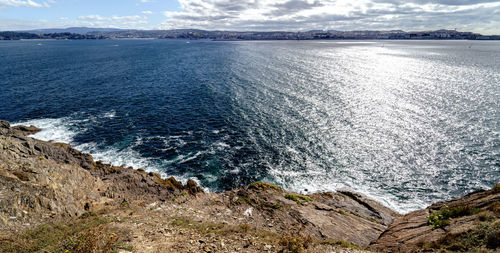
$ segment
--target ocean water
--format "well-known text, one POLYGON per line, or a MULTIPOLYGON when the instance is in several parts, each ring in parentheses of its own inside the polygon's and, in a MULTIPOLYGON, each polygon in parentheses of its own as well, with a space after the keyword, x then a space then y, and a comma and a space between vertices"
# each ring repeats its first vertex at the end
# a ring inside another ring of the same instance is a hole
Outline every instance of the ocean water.
POLYGON ((182 179, 194 178, 207 190, 216 192, 246 185, 257 180, 269 181, 291 190, 303 192, 330 191, 346 187, 362 192, 401 212, 406 212, 479 189, 489 188, 500 181, 500 42, 474 41, 264 41, 226 42, 155 40, 106 40, 102 41, 30 41, 0 42, 0 118, 19 124, 34 124, 44 130, 34 136, 40 139, 69 142, 78 149, 92 154, 95 158, 118 165, 125 164, 182 179))

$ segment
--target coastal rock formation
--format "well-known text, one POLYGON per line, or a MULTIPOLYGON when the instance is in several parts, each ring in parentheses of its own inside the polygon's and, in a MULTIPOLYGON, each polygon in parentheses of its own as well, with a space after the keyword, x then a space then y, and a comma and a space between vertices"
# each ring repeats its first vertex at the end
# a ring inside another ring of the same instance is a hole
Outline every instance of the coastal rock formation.
POLYGON ((34 139, 27 136, 40 130, 35 127, 11 127, 7 121, 0 121, 0 252, 64 251, 79 252, 120 250, 142 252, 358 252, 366 250, 384 251, 467 250, 474 248, 498 249, 500 186, 488 191, 480 191, 452 201, 437 203, 427 208, 403 216, 361 194, 349 190, 303 195, 287 191, 269 183, 257 182, 246 187, 219 193, 204 193, 194 180, 188 180, 185 185, 172 177, 163 179, 159 174, 124 166, 114 166, 93 160, 92 156, 73 149, 69 144, 48 142, 34 139), (465 240, 471 234, 482 238, 479 243, 465 240))
POLYGON ((442 249, 458 251, 469 251, 482 246, 494 250, 500 247, 500 184, 490 190, 484 191, 478 191, 467 195, 461 198, 445 202, 439 202, 432 205, 423 210, 415 211, 401 217, 396 218, 386 231, 372 244, 372 248, 381 251, 415 251, 426 250, 430 251, 442 249))
MULTIPOLYGON (((8 121, 0 121, 0 219, 1 229, 19 229, 24 226, 28 227, 48 221, 50 218, 77 217, 90 209, 132 200, 149 201, 166 200, 186 189, 181 183, 172 178, 164 180, 156 174, 120 167, 113 166, 99 162, 94 162, 92 156, 81 152, 64 143, 55 143, 38 140, 26 136, 41 131, 35 127, 11 127, 8 121)), ((194 185, 186 186, 191 187, 199 191, 194 185)))
POLYGON ((0 219, 1 229, 19 229, 39 224, 50 218, 63 217, 76 217, 84 213, 86 208, 91 203, 99 203, 103 201, 99 191, 105 187, 100 179, 92 177, 88 170, 83 169, 70 153, 65 152, 63 148, 26 137, 23 128, 10 128, 8 123, 0 122, 0 130, 2 134, 0 138, 0 219), (68 163, 63 164, 51 159, 46 158, 50 156, 55 156, 68 163))

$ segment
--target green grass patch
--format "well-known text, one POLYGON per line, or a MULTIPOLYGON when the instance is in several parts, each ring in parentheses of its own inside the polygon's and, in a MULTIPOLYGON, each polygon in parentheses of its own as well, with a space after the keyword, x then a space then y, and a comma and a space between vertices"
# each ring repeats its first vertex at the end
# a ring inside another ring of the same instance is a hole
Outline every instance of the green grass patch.
POLYGON ((261 207, 273 210, 279 209, 283 206, 279 203, 275 203, 262 201, 261 203, 261 207))
POLYGON ((238 199, 238 201, 242 203, 242 204, 246 203, 247 204, 253 206, 257 204, 257 201, 253 199, 246 196, 240 196, 238 199))
POLYGON ((445 208, 438 211, 428 216, 428 224, 433 228, 441 228, 448 225, 451 219, 476 214, 481 210, 470 206, 459 206, 451 208, 445 205, 445 208))
POLYGON ((302 205, 302 204, 301 200, 307 202, 311 202, 315 200, 307 196, 296 194, 288 193, 283 196, 287 199, 295 201, 298 205, 302 205))
POLYGON ((262 190, 266 190, 270 189, 279 191, 283 191, 282 190, 280 187, 270 183, 262 182, 255 182, 248 185, 247 189, 262 190))

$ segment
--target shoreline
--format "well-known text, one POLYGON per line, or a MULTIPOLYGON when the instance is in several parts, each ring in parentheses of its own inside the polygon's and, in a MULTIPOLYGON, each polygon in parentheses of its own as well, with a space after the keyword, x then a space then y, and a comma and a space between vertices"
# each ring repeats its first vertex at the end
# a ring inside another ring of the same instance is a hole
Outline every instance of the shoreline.
MULTIPOLYGON (((16 245, 26 238, 26 252, 39 239, 28 237, 35 232, 25 233, 49 226, 56 230, 66 227, 52 224, 77 224, 101 232, 92 235, 98 248, 108 244, 128 249, 121 252, 151 252, 168 250, 180 252, 204 251, 209 252, 241 251, 248 252, 331 252, 402 251, 452 249, 472 249, 495 250, 499 245, 495 243, 500 236, 500 183, 490 190, 477 191, 447 202, 438 202, 424 209, 402 215, 361 194, 350 191, 327 192, 304 195, 284 190, 277 186, 268 183, 256 182, 246 187, 219 193, 204 193, 195 181, 189 180, 185 185, 173 178, 163 179, 157 174, 124 166, 114 166, 93 160, 92 156, 73 149, 69 144, 37 140, 27 136, 41 130, 33 126, 11 126, 7 121, 0 121, 0 181, 5 187, 0 189, 0 245, 16 245), (468 233, 482 233, 483 239, 463 245, 462 236, 468 233), (105 245, 99 244, 110 231, 120 239, 108 241, 105 245), (107 222, 92 225, 92 216, 107 222)), ((44 248, 55 250, 67 244, 67 238, 60 238, 44 248)), ((84 229, 64 232, 71 238, 90 232, 84 229)), ((64 247, 74 250, 84 246, 78 244, 64 247)), ((9 252, 8 248, 0 247, 0 251, 9 252)))
MULTIPOLYGON (((148 165, 148 159, 140 156, 140 154, 130 154, 111 149, 99 150, 100 154, 97 156, 88 150, 79 148, 88 144, 81 144, 72 148, 74 148, 81 152, 90 154, 94 157, 100 157, 96 160, 101 160, 105 163, 115 166, 124 166, 134 168, 135 170, 140 169, 158 174, 164 179, 173 176, 180 182, 185 183, 190 179, 194 179, 201 188, 206 192, 215 193, 219 193, 224 191, 211 191, 209 187, 205 186, 196 178, 181 177, 174 175, 168 175, 162 172, 153 166, 148 165), (115 157, 106 157, 103 154, 112 153, 115 157), (114 158, 118 158, 120 161, 113 161, 114 158), (128 160, 123 158, 127 156, 128 160)), ((316 190, 300 191, 283 187, 286 190, 303 194, 308 194, 331 192, 335 192, 338 190, 345 190, 358 192, 368 197, 401 214, 407 214, 419 210, 424 209, 437 201, 448 201, 468 194, 478 190, 485 190, 491 187, 486 187, 479 189, 470 189, 460 195, 450 196, 436 199, 432 202, 422 203, 416 206, 410 208, 406 207, 401 207, 398 202, 383 194, 374 194, 369 191, 344 185, 343 187, 332 189, 320 189, 316 190)), ((70 144, 73 137, 79 133, 70 131, 63 122, 68 118, 64 117, 62 118, 46 118, 31 120, 18 121, 11 126, 32 125, 40 125, 44 126, 39 130, 41 131, 29 136, 43 141, 62 142, 70 144), (54 139, 47 137, 56 135, 54 139), (39 135, 45 133, 45 135, 39 135)), ((243 185, 239 187, 245 187, 243 185)))
MULTIPOLYGON (((211 191, 209 187, 202 185, 198 179, 194 178, 181 177, 173 175, 168 175, 148 164, 148 159, 141 157, 136 154, 128 159, 136 160, 131 163, 124 160, 118 162, 114 162, 112 157, 108 158, 101 155, 96 155, 86 150, 79 148, 87 144, 81 144, 72 148, 74 148, 83 153, 87 153, 93 156, 93 158, 100 157, 96 160, 100 160, 104 163, 114 166, 120 166, 131 167, 136 170, 141 169, 147 172, 152 172, 158 174, 163 178, 175 177, 179 181, 185 184, 189 179, 193 179, 206 193, 220 193, 225 191, 211 191)), ((398 207, 397 204, 389 200, 380 194, 377 196, 368 191, 364 191, 344 185, 343 187, 332 189, 319 189, 315 190, 299 191, 280 186, 285 190, 302 194, 318 194, 331 192, 335 192, 339 190, 358 192, 368 197, 401 214, 406 214, 424 208, 433 203, 423 204, 418 207, 414 207, 410 209, 398 207)), ((75 134, 61 124, 56 127, 49 130, 50 126, 40 128, 40 131, 28 136, 36 139, 49 142, 63 142, 71 145, 71 140, 75 134), (46 136, 51 136, 56 135, 57 137, 53 139, 46 136), (60 132, 64 130, 64 134, 60 132)), ((12 126, 35 125, 40 124, 44 125, 42 121, 47 119, 37 119, 35 120, 26 120, 12 123, 12 126)), ((101 152, 106 153, 112 152, 116 155, 117 153, 109 149, 101 152)), ((453 197, 441 200, 444 201, 453 199, 453 197)), ((65 119, 64 117, 55 119, 53 120, 65 119)), ((234 190, 239 188, 231 189, 229 190, 234 190)), ((245 187, 244 185, 239 187, 245 187)))

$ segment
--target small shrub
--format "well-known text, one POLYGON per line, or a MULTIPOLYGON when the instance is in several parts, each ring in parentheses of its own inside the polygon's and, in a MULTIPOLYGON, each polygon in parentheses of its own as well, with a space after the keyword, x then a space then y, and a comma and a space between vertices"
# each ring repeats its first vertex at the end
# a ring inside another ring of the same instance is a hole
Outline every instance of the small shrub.
POLYGON ((127 200, 123 199, 120 205, 122 205, 120 206, 124 208, 129 206, 129 204, 127 200))
POLYGON ((340 209, 338 209, 337 212, 343 215, 348 216, 349 216, 349 213, 346 212, 340 209))
POLYGON ((312 242, 312 240, 311 236, 304 237, 296 233, 292 232, 291 235, 285 236, 280 240, 280 245, 283 246, 282 252, 289 252, 294 253, 301 252, 309 247, 312 242))
POLYGON ((459 206, 451 208, 445 205, 445 208, 433 213, 432 215, 428 216, 428 223, 431 227, 436 228, 440 228, 445 226, 448 225, 451 219, 454 218, 476 214, 480 211, 480 209, 469 206, 459 206))

